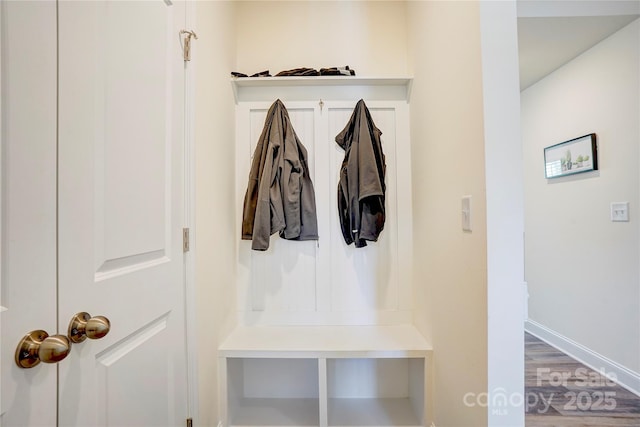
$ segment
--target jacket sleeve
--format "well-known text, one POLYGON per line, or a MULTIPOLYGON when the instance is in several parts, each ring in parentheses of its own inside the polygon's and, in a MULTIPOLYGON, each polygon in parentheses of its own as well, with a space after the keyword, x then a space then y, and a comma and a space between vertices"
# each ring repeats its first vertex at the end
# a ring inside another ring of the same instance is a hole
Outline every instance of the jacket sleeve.
POLYGON ((247 190, 245 194, 243 206, 243 215, 241 237, 244 240, 252 240, 253 236, 255 217, 259 194, 259 187, 267 158, 268 143, 271 123, 271 119, 273 111, 269 109, 263 130, 257 143, 253 154, 253 158, 248 181, 247 190))
POLYGON ((263 170, 258 185, 258 192, 253 229, 252 244, 252 250, 268 250, 270 235, 284 228, 284 221, 280 185, 282 157, 282 134, 277 105, 275 105, 276 111, 272 116, 269 125, 269 130, 266 136, 266 152, 263 170))
POLYGON ((359 136, 360 140, 358 146, 360 151, 359 162, 359 198, 361 209, 360 231, 359 238, 364 246, 364 240, 376 241, 384 227, 386 217, 385 210, 385 178, 386 166, 380 138, 381 133, 375 125, 366 106, 362 113, 359 136))
POLYGON ((295 239, 300 235, 301 229, 301 178, 303 172, 300 157, 298 152, 297 139, 292 127, 288 120, 286 120, 284 141, 283 145, 284 149, 283 157, 282 194, 284 213, 284 218, 286 226, 281 234, 285 239, 295 239))

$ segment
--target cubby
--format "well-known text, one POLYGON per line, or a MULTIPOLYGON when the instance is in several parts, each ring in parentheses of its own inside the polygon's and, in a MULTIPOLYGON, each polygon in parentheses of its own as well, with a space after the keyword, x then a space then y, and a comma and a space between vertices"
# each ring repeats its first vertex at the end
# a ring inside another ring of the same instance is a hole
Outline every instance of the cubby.
POLYGON ((424 414, 424 374, 425 358, 342 358, 327 360, 328 426, 421 426, 424 414))
POLYGON ((230 358, 226 362, 227 366, 229 414, 229 425, 241 426, 319 426, 318 363, 313 359, 253 358, 230 358))

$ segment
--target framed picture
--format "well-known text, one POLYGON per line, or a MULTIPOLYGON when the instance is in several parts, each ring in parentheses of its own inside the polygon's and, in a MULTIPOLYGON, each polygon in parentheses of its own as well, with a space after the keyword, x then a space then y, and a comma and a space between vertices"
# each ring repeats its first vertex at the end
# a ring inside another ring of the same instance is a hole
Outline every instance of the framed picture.
POLYGON ((596 170, 598 171, 596 133, 586 135, 576 138, 548 147, 544 148, 545 176, 547 179, 596 170))

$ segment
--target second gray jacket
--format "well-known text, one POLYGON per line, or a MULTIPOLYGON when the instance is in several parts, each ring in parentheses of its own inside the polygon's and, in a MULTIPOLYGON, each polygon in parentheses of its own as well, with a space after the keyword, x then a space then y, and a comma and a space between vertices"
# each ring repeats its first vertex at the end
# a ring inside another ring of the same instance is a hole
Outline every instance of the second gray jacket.
POLYGON ((363 247, 367 245, 366 241, 377 241, 379 235, 383 230, 386 217, 385 212, 385 175, 386 169, 385 156, 382 150, 381 137, 382 133, 376 126, 364 101, 360 100, 357 104, 351 117, 345 128, 336 136, 335 140, 340 147, 346 151, 340 171, 338 190, 338 213, 342 232, 344 239, 347 244, 355 243, 355 247, 363 247))

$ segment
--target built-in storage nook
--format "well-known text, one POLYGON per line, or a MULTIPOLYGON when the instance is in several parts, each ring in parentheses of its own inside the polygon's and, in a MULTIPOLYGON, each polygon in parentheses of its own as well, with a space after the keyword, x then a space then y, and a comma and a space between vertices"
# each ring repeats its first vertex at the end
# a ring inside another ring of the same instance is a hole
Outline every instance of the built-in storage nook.
POLYGON ((237 325, 219 347, 220 409, 223 426, 425 426, 427 407, 431 346, 413 324, 411 171, 409 129, 409 110, 410 78, 313 77, 264 78, 240 78, 232 81, 236 100, 236 203, 238 239, 237 252, 237 325), (243 202, 253 153, 263 128, 267 111, 275 99, 280 99, 286 107, 295 131, 308 153, 309 172, 315 189, 319 241, 290 241, 273 234, 267 251, 251 251, 251 241, 240 241, 243 202), (386 222, 378 241, 361 248, 345 244, 338 219, 337 188, 344 152, 335 142, 336 135, 347 125, 358 99, 364 100, 376 125, 382 132, 382 145, 386 160, 386 222))

